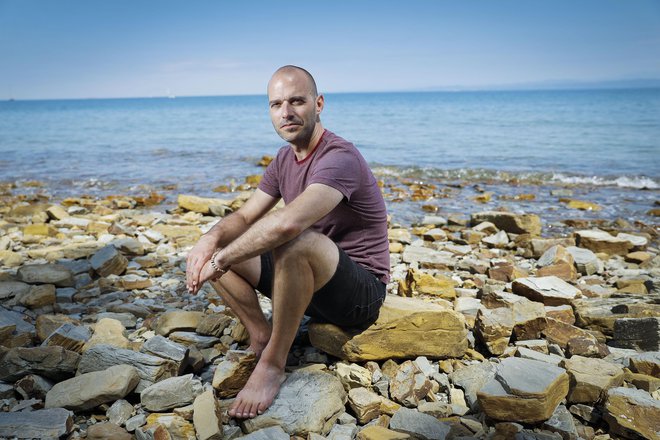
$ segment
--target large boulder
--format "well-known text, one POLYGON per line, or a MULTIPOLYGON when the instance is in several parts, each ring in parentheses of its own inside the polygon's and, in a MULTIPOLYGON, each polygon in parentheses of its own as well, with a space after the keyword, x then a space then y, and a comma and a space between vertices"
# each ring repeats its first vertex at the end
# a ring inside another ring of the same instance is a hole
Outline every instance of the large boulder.
POLYGON ((309 325, 309 334, 312 345, 319 349, 338 357, 354 362, 395 358, 413 358, 424 356, 435 358, 460 357, 466 352, 468 346, 466 325, 463 315, 438 304, 412 298, 405 298, 388 295, 381 309, 380 314, 376 322, 363 331, 343 329, 334 325, 317 323, 309 325))
POLYGON ((74 421, 72 412, 62 408, 54 408, 32 411, 6 412, 0 412, 0 436, 3 438, 27 438, 50 439, 56 439, 68 433, 73 429, 74 421))
POLYGON ((61 380, 73 376, 80 359, 80 355, 76 353, 57 346, 46 346, 27 348, 18 347, 10 350, 0 359, 0 380, 13 382, 29 374, 37 374, 53 380, 61 380))
POLYGON ((496 368, 496 373, 494 378, 484 385, 478 393, 479 402, 484 412, 490 417, 497 420, 530 423, 535 423, 547 420, 551 417, 557 406, 567 394, 569 389, 569 378, 564 369, 553 365, 538 361, 519 358, 505 358, 496 368))
POLYGON ((520 278, 513 281, 512 288, 513 293, 529 298, 531 300, 541 302, 547 306, 556 306, 568 304, 580 294, 580 290, 557 277, 553 276, 548 276, 544 277, 538 277, 520 278))

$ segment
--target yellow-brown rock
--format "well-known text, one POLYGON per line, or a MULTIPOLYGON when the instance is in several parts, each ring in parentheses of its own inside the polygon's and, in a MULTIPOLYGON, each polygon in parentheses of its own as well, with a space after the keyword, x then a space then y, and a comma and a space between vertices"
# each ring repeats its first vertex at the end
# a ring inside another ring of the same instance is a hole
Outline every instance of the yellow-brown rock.
POLYGON ((568 402, 573 403, 581 403, 592 404, 596 402, 605 394, 608 389, 622 385, 624 373, 621 366, 599 359, 590 358, 579 356, 573 356, 569 359, 562 360, 561 366, 565 368, 570 378, 570 389, 567 398, 568 402))
POLYGON ((414 298, 405 298, 388 295, 376 322, 363 331, 350 331, 331 324, 314 323, 309 326, 309 334, 312 345, 319 349, 338 357, 354 362, 395 358, 415 358, 420 355, 434 358, 461 357, 467 349, 467 331, 464 318, 461 314, 437 304, 414 298))
POLYGON ((439 275, 433 275, 414 269, 409 269, 406 278, 406 282, 409 287, 409 290, 414 293, 438 296, 445 299, 453 299, 457 296, 454 288, 455 283, 450 277, 439 275))
POLYGON ((235 397, 247 382, 257 362, 256 356, 254 352, 234 350, 230 350, 223 361, 219 363, 214 373, 212 385, 218 392, 218 397, 223 398, 228 398, 235 397))
POLYGON ((655 351, 653 352, 646 352, 635 355, 630 358, 630 368, 632 371, 652 376, 660 379, 660 352, 655 351))
POLYGON ((653 254, 643 251, 638 251, 627 254, 625 257, 625 260, 632 263, 641 264, 653 258, 653 254))
POLYGON ((0 250, 0 266, 11 267, 17 267, 23 264, 24 259, 22 255, 18 253, 12 251, 6 250, 0 250))
POLYGON ((128 348, 130 343, 128 339, 124 335, 125 328, 120 321, 110 318, 103 318, 95 324, 94 332, 83 348, 83 352, 88 350, 92 347, 102 344, 106 344, 121 348, 128 348))
POLYGON ((574 235, 575 235, 577 246, 588 249, 595 253, 605 253, 609 255, 627 255, 634 246, 633 243, 625 239, 615 237, 604 231, 597 229, 592 230, 583 230, 575 231, 574 235))
POLYGON ((177 202, 179 207, 186 210, 200 213, 206 215, 210 214, 215 215, 223 215, 228 211, 232 201, 223 199, 198 197, 193 195, 178 195, 177 202))
POLYGON ((592 202, 573 199, 565 199, 563 198, 559 200, 567 205, 568 208, 581 210, 592 211, 598 211, 603 210, 601 206, 597 204, 592 202))
POLYGON ((567 394, 569 389, 569 378, 564 369, 547 363, 527 359, 510 357, 503 359, 501 363, 497 365, 495 377, 485 384, 477 393, 479 404, 487 416, 497 420, 527 423, 536 423, 549 419, 557 406, 567 394))
MULTIPOLYGON (((146 425, 141 429, 146 430, 160 426, 166 430, 172 440, 197 440, 194 425, 182 417, 173 413, 153 413, 148 416, 146 425)), ((165 434, 154 435, 153 439, 166 439, 165 434)))
POLYGON ((476 225, 485 221, 493 223, 499 229, 508 232, 518 234, 528 233, 533 236, 538 236, 541 232, 541 221, 539 216, 532 214, 516 214, 508 212, 498 211, 488 211, 472 214, 471 217, 471 224, 476 225))
POLYGON ((607 422, 611 431, 626 438, 633 439, 641 438, 650 439, 660 439, 660 401, 656 400, 648 393, 642 390, 620 387, 610 389, 607 394, 607 400, 605 404, 604 418, 607 422))
POLYGON ((32 235, 52 237, 56 236, 58 232, 58 229, 49 224, 45 223, 39 223, 35 224, 30 224, 23 227, 23 235, 32 235))
POLYGON ((190 311, 184 311, 177 310, 166 312, 159 316, 155 332, 160 335, 166 336, 175 331, 194 331, 200 323, 204 316, 204 312, 190 311))
POLYGON ((576 338, 582 338, 593 342, 594 344, 598 342, 596 338, 592 334, 585 330, 580 328, 552 318, 546 318, 546 327, 542 332, 549 342, 557 344, 564 349, 567 347, 569 340, 576 338))
POLYGON ((357 440, 405 440, 410 439, 410 436, 407 434, 391 430, 381 426, 373 425, 365 428, 360 431, 357 435, 357 440))

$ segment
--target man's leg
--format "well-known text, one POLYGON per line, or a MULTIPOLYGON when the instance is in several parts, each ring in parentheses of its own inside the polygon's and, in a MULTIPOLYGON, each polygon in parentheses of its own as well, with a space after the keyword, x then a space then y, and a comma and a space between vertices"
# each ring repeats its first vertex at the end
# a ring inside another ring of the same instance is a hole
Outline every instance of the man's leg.
POLYGON ((270 338, 271 328, 262 311, 254 287, 258 283, 261 272, 260 257, 256 257, 234 266, 218 280, 210 282, 215 290, 220 294, 224 301, 233 311, 245 327, 250 337, 250 345, 248 349, 254 351, 259 357, 270 338))
POLYGON ((313 293, 325 285, 333 276, 337 267, 339 253, 336 244, 325 236, 316 232, 306 231, 295 239, 273 251, 274 263, 274 282, 272 295, 273 307, 273 325, 270 339, 263 352, 256 367, 244 388, 239 394, 229 411, 229 415, 244 418, 254 417, 267 409, 272 402, 285 378, 284 371, 288 354, 305 311, 311 300, 313 293))

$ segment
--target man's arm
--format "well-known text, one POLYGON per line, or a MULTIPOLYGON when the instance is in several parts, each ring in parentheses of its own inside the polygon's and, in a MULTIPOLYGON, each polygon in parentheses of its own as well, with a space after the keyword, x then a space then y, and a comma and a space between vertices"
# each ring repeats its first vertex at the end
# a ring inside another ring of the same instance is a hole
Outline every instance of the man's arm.
POLYGON ((193 291, 199 283, 200 272, 216 250, 229 244, 246 231, 249 227, 266 213, 277 203, 277 199, 258 189, 237 212, 235 212, 217 222, 207 233, 203 235, 188 255, 186 265, 186 281, 188 290, 193 291))
POLYGON ((326 215, 340 203, 343 197, 341 192, 329 186, 317 183, 310 185, 294 200, 285 207, 262 218, 235 240, 230 243, 219 252, 215 261, 218 266, 223 268, 241 262, 275 248, 293 239, 326 215))

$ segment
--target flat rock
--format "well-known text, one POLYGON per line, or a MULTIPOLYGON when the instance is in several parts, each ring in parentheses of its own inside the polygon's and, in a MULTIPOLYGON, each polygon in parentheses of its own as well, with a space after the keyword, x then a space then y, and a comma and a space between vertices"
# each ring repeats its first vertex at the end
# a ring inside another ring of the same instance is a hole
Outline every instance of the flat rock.
POLYGON ((659 424, 660 416, 660 401, 653 399, 651 395, 644 391, 636 389, 619 387, 610 389, 607 393, 607 398, 604 409, 604 417, 608 424, 612 432, 628 438, 638 439, 640 436, 646 439, 656 439, 660 438, 660 428, 659 424))
POLYGON ((516 214, 508 212, 496 211, 487 211, 472 214, 470 222, 473 226, 483 222, 491 222, 499 229, 510 233, 521 234, 527 233, 533 236, 539 236, 541 232, 541 220, 539 216, 532 214, 516 214))
POLYGON ((178 371, 178 365, 173 361, 156 356, 115 347, 105 344, 101 344, 93 347, 86 351, 82 356, 78 365, 78 373, 80 374, 97 371, 102 371, 112 366, 125 364, 133 366, 137 369, 140 380, 135 390, 136 392, 140 392, 149 386, 159 381, 176 375, 178 371))
POLYGON ((592 404, 597 402, 605 393, 609 388, 618 387, 623 383, 624 374, 621 366, 599 359, 590 358, 579 356, 574 356, 563 361, 561 365, 566 369, 570 379, 570 389, 567 398, 568 402, 573 403, 579 403, 592 404))
POLYGON ((568 304, 580 294, 580 290, 557 277, 553 276, 537 277, 520 278, 513 281, 512 288, 513 293, 519 295, 529 298, 531 300, 541 302, 547 306, 556 306, 568 304))
POLYGON ((202 384, 200 380, 194 379, 192 373, 187 375, 168 378, 158 382, 146 388, 140 393, 142 405, 148 410, 154 412, 163 412, 170 409, 187 405, 193 402, 198 395, 202 393, 202 384))
POLYGON ((156 335, 145 342, 141 349, 142 352, 168 359, 169 359, 177 363, 179 371, 184 367, 189 353, 189 348, 183 345, 168 339, 160 335, 156 335))
POLYGON ((359 432, 357 436, 357 440, 405 440, 410 439, 410 436, 407 434, 391 430, 379 425, 371 425, 366 427, 359 432))
POLYGON ((64 323, 45 339, 42 345, 51 346, 59 346, 74 352, 81 353, 84 345, 90 338, 92 333, 87 326, 80 326, 70 323, 64 323))
POLYGON ((217 366, 213 376, 212 385, 218 392, 218 397, 223 398, 235 397, 247 382, 258 361, 254 352, 238 350, 229 350, 222 361, 217 366))
POLYGON ((213 390, 209 390, 200 394, 196 397, 193 405, 194 409, 193 416, 193 423, 199 440, 223 440, 223 433, 222 424, 223 420, 222 411, 219 403, 214 394, 213 390))
POLYGON ((31 345, 36 335, 36 330, 35 326, 31 324, 24 319, 24 315, 14 311, 5 309, 0 307, 0 346, 11 348, 16 347, 31 345))
POLYGON ((80 354, 55 346, 48 346, 44 347, 39 347, 25 348, 19 347, 10 349, 0 360, 0 380, 13 382, 29 374, 35 374, 55 380, 61 380, 74 375, 80 358, 80 354))
POLYGON ((22 438, 55 439, 71 432, 74 424, 73 413, 63 408, 55 408, 32 411, 12 412, 13 413, 4 412, 0 412, 0 436, 7 438, 22 438))
POLYGON ((102 277, 106 277, 110 275, 120 275, 125 271, 129 261, 112 245, 109 245, 104 247, 95 253, 90 260, 92 268, 102 277))
POLYGON ((535 423, 549 419, 557 406, 569 391, 569 378, 564 369, 542 362, 519 358, 505 358, 496 368, 496 373, 494 378, 483 386, 478 393, 479 402, 484 412, 490 417, 497 420, 535 423))
POLYGON ((71 287, 75 285, 72 272, 64 266, 57 264, 34 264, 32 265, 26 265, 19 268, 17 274, 18 280, 29 284, 52 284, 61 287, 71 287))
POLYGON ((448 435, 451 429, 449 424, 441 422, 434 417, 408 408, 401 408, 392 416, 389 427, 393 430, 409 434, 415 438, 430 440, 444 440, 448 435))
POLYGON ((332 375, 324 372, 316 371, 303 371, 299 370, 288 376, 271 406, 261 415, 243 422, 243 426, 246 432, 251 433, 268 426, 279 425, 289 434, 303 436, 312 433, 328 434, 338 415, 345 411, 346 394, 340 381, 332 375), (318 395, 323 395, 324 399, 319 399, 318 395))
POLYGON ((595 344, 599 341, 594 336, 586 330, 580 328, 552 318, 546 318, 546 326, 543 331, 543 334, 548 341, 549 342, 557 344, 563 349, 567 348, 570 341, 574 339, 582 339, 595 344))
POLYGON ((140 380, 136 369, 129 365, 116 365, 105 370, 87 373, 83 374, 56 384, 46 395, 45 408, 61 407, 77 411, 82 411, 94 408, 101 404, 115 401, 124 397, 134 390, 140 380))
POLYGON ((432 358, 461 357, 467 349, 467 330, 464 317, 459 313, 436 304, 412 298, 405 298, 388 295, 380 310, 380 314, 376 322, 363 331, 351 331, 329 324, 309 324, 309 334, 312 345, 319 349, 338 357, 354 362, 395 358, 415 358, 420 355, 432 358))
POLYGON ((406 263, 418 263, 421 267, 439 268, 452 266, 454 263, 453 254, 421 246, 406 246, 402 256, 402 261, 406 263))
POLYGON ((588 249, 574 246, 570 246, 565 249, 573 257, 574 263, 577 270, 580 274, 587 276, 592 275, 596 273, 600 273, 603 269, 603 265, 594 252, 588 249))
POLYGON ((171 333, 177 331, 195 331, 204 316, 203 312, 189 311, 169 311, 164 313, 158 318, 157 325, 155 329, 156 333, 163 336, 167 336, 171 333))
POLYGON ((574 232, 576 240, 577 246, 588 249, 596 253, 605 253, 609 255, 620 255, 625 256, 634 246, 632 242, 624 238, 617 238, 604 231, 597 229, 592 230, 579 230, 574 232))

